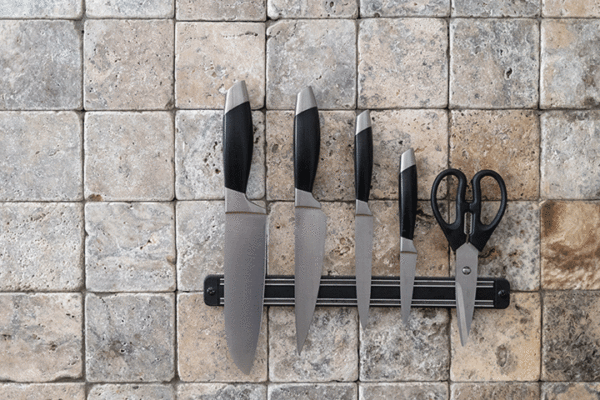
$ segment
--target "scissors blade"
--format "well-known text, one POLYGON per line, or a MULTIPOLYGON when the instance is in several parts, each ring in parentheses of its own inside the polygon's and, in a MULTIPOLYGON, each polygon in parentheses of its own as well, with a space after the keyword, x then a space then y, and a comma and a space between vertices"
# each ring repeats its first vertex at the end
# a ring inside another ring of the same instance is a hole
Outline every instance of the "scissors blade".
POLYGON ((478 256, 479 252, 471 243, 465 243, 456 250, 456 268, 455 287, 457 316, 459 332, 462 346, 467 343, 468 337, 472 322, 475 302, 477 282, 477 274, 478 256))

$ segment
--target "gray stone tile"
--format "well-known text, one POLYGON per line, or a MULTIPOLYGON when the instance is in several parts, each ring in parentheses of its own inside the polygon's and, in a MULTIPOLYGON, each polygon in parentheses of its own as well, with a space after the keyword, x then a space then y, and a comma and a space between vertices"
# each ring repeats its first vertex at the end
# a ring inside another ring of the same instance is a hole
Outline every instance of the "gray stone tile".
POLYGON ((499 310, 476 309, 474 315, 468 341, 464 347, 460 343, 456 314, 453 309, 452 314, 451 335, 452 349, 452 359, 450 377, 451 381, 538 381, 540 377, 541 321, 541 305, 539 293, 520 293, 512 292, 510 308, 499 310))
POLYGON ((0 291, 72 291, 80 289, 83 283, 83 208, 81 204, 71 203, 5 203, 0 205, 0 254, 0 291))
POLYGON ((239 399, 240 400, 267 400, 267 386, 258 384, 229 384, 215 383, 213 384, 183 384, 177 385, 177 396, 178 400, 193 400, 202 399, 225 400, 239 399))
POLYGON ((267 10, 269 18, 275 20, 282 18, 347 18, 351 19, 358 17, 358 5, 356 1, 350 0, 323 1, 313 0, 306 1, 304 0, 268 0, 268 8, 267 10))
POLYGON ((132 292, 171 291, 175 289, 175 236, 174 209, 172 204, 164 203, 88 203, 85 208, 86 228, 86 287, 88 291, 105 292, 117 292, 121 291, 132 292))
POLYGON ((113 2, 102 0, 86 0, 86 16, 89 18, 172 18, 174 14, 174 0, 146 0, 142 2, 135 0, 120 0, 117 2, 113 2))
MULTIPOLYGON (((32 21, 0 20, 0 35, 3 39, 0 45, 0 63, 4 71, 0 77, 0 110, 58 110, 81 109, 82 99, 81 33, 73 21, 32 21)), ((19 5, 23 2, 12 2, 11 4, 19 5)))
POLYGON ((85 383, 68 383, 46 384, 21 384, 5 383, 0 385, 0 396, 6 400, 27 400, 43 398, 45 400, 61 400, 65 399, 74 400, 86 400, 85 383))
POLYGON ((450 108, 534 108, 538 106, 539 58, 539 23, 533 19, 455 19, 450 24, 450 108))
POLYGON ((0 148, 0 200, 7 201, 73 201, 82 199, 82 163, 81 158, 82 124, 77 114, 73 112, 0 112, 0 132, 3 144, 0 148))
POLYGON ((485 383, 455 383, 451 384, 451 400, 477 400, 500 399, 540 400, 540 388, 538 383, 505 383, 487 382, 485 383))
POLYGON ((184 20, 224 21, 266 21, 266 14, 267 0, 224 0, 208 1, 186 0, 177 0, 177 20, 184 20))
POLYGON ((544 382, 541 387, 542 395, 542 399, 547 400, 569 400, 573 399, 584 400, 597 400, 600 396, 600 383, 597 382, 593 383, 548 383, 544 382))
POLYGON ((141 113, 125 112, 86 112, 85 123, 84 148, 85 155, 84 190, 86 199, 96 201, 169 201, 173 199, 174 191, 174 143, 173 120, 171 113, 165 112, 145 112, 141 113))
POLYGON ((418 0, 414 1, 404 0, 360 0, 360 12, 361 18, 370 17, 397 17, 416 16, 439 17, 445 17, 450 15, 450 0, 418 0))
POLYGON ((541 58, 541 71, 540 108, 594 108, 600 106, 600 79, 598 67, 598 55, 600 51, 600 21, 596 19, 586 19, 584 20, 544 20, 541 25, 541 41, 542 45, 541 58))
POLYGON ((520 1, 504 0, 489 2, 483 0, 452 0, 452 17, 536 17, 540 16, 541 6, 540 0, 524 0, 520 1))
POLYGON ((394 108, 398 107, 429 108, 442 108, 447 106, 448 70, 448 29, 445 20, 428 18, 410 19, 368 19, 360 21, 358 41, 358 108, 394 108))
POLYGON ((82 299, 80 294, 37 294, 9 293, 11 294, 0 294, 0 357, 0 379, 21 382, 47 382, 64 378, 76 379, 81 377, 83 368, 82 355, 82 299))
MULTIPOLYGON (((212 307, 205 305, 202 293, 183 293, 178 295, 177 320, 178 375, 182 382, 265 382, 267 378, 267 310, 263 309, 263 318, 253 366, 249 375, 243 374, 236 366, 228 351, 222 307, 212 307)), ((219 392, 219 387, 197 388, 184 389, 183 395, 196 396, 196 392, 208 392, 209 398, 213 398, 211 393, 219 392)), ((222 390, 224 399, 237 398, 239 390, 226 388, 222 390), (228 397, 229 392, 237 397, 228 397)), ((182 395, 181 389, 177 394, 180 400, 182 395)))
MULTIPOLYGON (((178 200, 213 199, 224 199, 223 150, 223 111, 203 110, 200 111, 178 111, 176 117, 175 161, 176 175, 176 195, 178 200)), ((265 132, 265 117, 262 112, 256 111, 251 114, 254 127, 254 143, 251 168, 247 191, 247 195, 251 199, 263 198, 265 194, 265 154, 264 150, 265 132)))
MULTIPOLYGON (((358 380, 358 314, 356 308, 326 307, 316 307, 310 329, 301 354, 297 353, 294 307, 269 307, 269 381, 274 382, 348 382, 358 380)), ((331 394, 326 396, 321 392, 313 392, 316 388, 306 388, 301 389, 294 385, 296 389, 282 390, 275 394, 271 389, 269 399, 282 398, 313 398, 318 393, 322 393, 318 398, 344 398, 347 388, 341 392, 335 391, 338 395, 331 394)))
POLYGON ((571 0, 567 1, 561 0, 542 0, 543 8, 543 17, 581 17, 585 18, 594 17, 600 17, 600 4, 594 0, 571 0))
POLYGON ((541 197, 553 199, 600 199, 600 181, 597 176, 597 167, 600 160, 600 137, 598 133, 600 129, 600 111, 557 111, 541 114, 541 159, 540 163, 541 177, 541 197))
POLYGON ((134 385, 128 384, 104 384, 102 385, 94 385, 91 389, 87 398, 87 400, 142 400, 146 399, 161 400, 175 400, 173 387, 169 385, 151 384, 138 384, 134 385))
POLYGON ((585 381, 589 382, 600 381, 600 365, 598 361, 597 352, 600 345, 600 294, 596 291, 562 291, 558 292, 545 292, 543 300, 544 307, 543 312, 542 381, 585 381))
POLYGON ((82 0, 22 0, 20 1, 0 0, 0 18, 45 18, 76 19, 81 18, 83 10, 82 4, 82 0))
POLYGON ((85 22, 84 53, 84 105, 86 110, 128 110, 171 109, 173 105, 173 51, 174 47, 173 32, 173 20, 154 20, 150 21, 132 20, 90 20, 85 22))
POLYGON ((226 92, 236 81, 245 80, 252 109, 263 108, 265 93, 265 23, 178 22, 176 26, 175 53, 175 90, 176 104, 178 108, 196 108, 223 109, 226 92))
POLYGON ((416 308, 411 310, 411 316, 408 327, 401 322, 400 308, 371 308, 370 313, 370 321, 366 329, 360 329, 360 380, 364 382, 415 381, 436 381, 447 380, 449 376, 450 361, 449 334, 450 317, 447 310, 430 308, 416 308))
POLYGON ((305 383, 303 384, 285 384, 269 385, 268 392, 269 396, 269 400, 317 400, 326 399, 349 400, 353 400, 357 398, 356 384, 346 383, 335 383, 319 384, 305 383))
POLYGON ((371 383, 361 383, 359 386, 359 400, 376 400, 380 399, 395 400, 412 400, 416 399, 431 400, 444 400, 448 399, 448 384, 439 382, 441 383, 379 383, 375 384, 371 383))
POLYGON ((267 30, 267 108, 272 109, 294 109, 297 95, 305 86, 312 86, 319 109, 350 109, 356 106, 356 26, 353 20, 284 20, 271 24, 267 30))
POLYGON ((158 382, 171 380, 174 375, 175 341, 175 303, 173 294, 123 294, 99 296, 89 293, 86 295, 85 314, 86 358, 86 381, 91 382, 158 382))

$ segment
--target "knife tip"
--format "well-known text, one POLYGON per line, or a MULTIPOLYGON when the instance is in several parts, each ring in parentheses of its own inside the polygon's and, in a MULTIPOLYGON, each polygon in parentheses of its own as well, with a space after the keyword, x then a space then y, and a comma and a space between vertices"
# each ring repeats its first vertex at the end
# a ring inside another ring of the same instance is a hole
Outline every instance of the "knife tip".
POLYGON ((401 164, 400 172, 401 172, 412 166, 416 164, 414 151, 411 147, 410 149, 404 152, 401 156, 401 161, 400 166, 401 164))
POLYGON ((237 82, 227 91, 225 105, 224 113, 226 113, 232 109, 246 102, 249 102, 249 97, 246 86, 245 81, 242 80, 237 82))
POLYGON ((316 108, 317 106, 316 100, 311 86, 308 86, 299 92, 297 96, 296 109, 296 115, 297 115, 307 110, 312 108, 316 108))
POLYGON ((357 116, 356 123, 356 134, 358 134, 366 129, 371 127, 371 123, 370 112, 369 110, 365 110, 357 116))

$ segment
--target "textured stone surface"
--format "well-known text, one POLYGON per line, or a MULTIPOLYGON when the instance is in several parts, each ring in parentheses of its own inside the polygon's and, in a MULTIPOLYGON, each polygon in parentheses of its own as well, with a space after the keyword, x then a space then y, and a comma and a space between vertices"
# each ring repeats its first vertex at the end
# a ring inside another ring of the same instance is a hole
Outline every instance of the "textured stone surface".
POLYGON ((32 400, 36 399, 53 400, 85 400, 85 385, 82 383, 69 383, 47 384, 0 384, 0 395, 3 400, 32 400))
POLYGON ((491 2, 483 0, 453 0, 452 5, 452 16, 457 17, 535 17, 539 16, 541 7, 540 0, 522 0, 518 1, 510 0, 503 0, 491 2))
POLYGON ((600 111, 556 111, 544 113, 541 118, 541 194, 542 198, 561 199, 600 199, 600 181, 597 174, 597 167, 600 160, 600 111))
POLYGON ((268 0, 268 15, 270 19, 289 18, 356 18, 358 15, 358 5, 356 1, 350 0, 320 1, 318 0, 268 0))
POLYGON ((512 292, 510 307, 502 311, 494 310, 476 309, 474 315, 468 342, 464 347, 460 344, 460 340, 457 323, 456 312, 452 310, 452 318, 451 337, 452 347, 451 380, 456 381, 537 381, 540 375, 541 321, 541 308, 540 297, 538 293, 518 293, 512 292))
MULTIPOLYGON (((177 336, 178 370, 179 378, 184 382, 263 382, 267 380, 267 328, 266 307, 263 311, 263 318, 253 366, 249 375, 243 374, 235 365, 230 355, 227 347, 223 313, 223 308, 205 306, 202 293, 178 294, 177 319, 177 336)), ((232 390, 231 393, 238 395, 238 391, 232 390)), ((181 391, 177 397, 181 400, 181 391)), ((226 400, 231 398, 224 394, 226 400)), ((225 389, 225 393, 232 389, 225 389)), ((209 389, 209 393, 213 391, 209 389)))
POLYGON ((450 319, 447 310, 436 308, 412 308, 408 327, 401 322, 399 308, 371 308, 368 328, 360 330, 360 381, 432 381, 447 380, 450 363, 450 352, 448 339, 450 319))
POLYGON ((447 23, 442 19, 367 19, 360 22, 358 41, 358 108, 379 108, 402 107, 442 108, 447 105, 448 53, 447 23))
POLYGON ((542 393, 542 399, 547 400, 569 400, 573 399, 584 400, 597 400, 600 396, 600 383, 542 383, 541 389, 542 393))
POLYGON ((173 387, 166 385, 153 384, 137 385, 126 384, 124 385, 109 384, 105 385, 96 385, 91 388, 87 400, 142 400, 146 399, 163 400, 175 400, 173 387))
POLYGON ((306 384, 292 384, 270 385, 268 390, 269 400, 317 400, 326 399, 349 400, 353 400, 357 398, 356 384, 342 383, 318 384, 306 384))
POLYGON ((266 386, 257 384, 224 384, 216 383, 214 384, 181 384, 177 386, 177 400, 197 400, 201 399, 224 400, 231 400, 235 399, 244 400, 267 400, 267 390, 266 386))
POLYGON ((287 20, 277 22, 269 26, 267 30, 267 108, 272 109, 294 109, 297 95, 305 86, 312 86, 319 109, 343 109, 354 108, 356 93, 356 29, 355 22, 350 20, 317 20, 309 21, 287 20))
MULTIPOLYGON (((224 199, 223 150, 223 111, 202 110, 202 111, 179 111, 176 116, 175 166, 176 170, 176 195, 178 200, 205 199, 224 199)), ((264 197, 264 188, 265 176, 264 157, 265 119, 263 112, 252 112, 252 119, 254 127, 254 143, 251 168, 247 191, 248 197, 252 199, 264 197)))
POLYGON ((595 0, 542 0, 543 6, 543 13, 544 17, 600 17, 600 4, 595 0))
POLYGON ((600 20, 544 20, 541 25, 541 37, 542 47, 540 104, 541 108, 587 108, 600 106, 600 69, 598 65, 600 59, 600 20))
MULTIPOLYGON (((176 25, 175 68, 175 92, 177 108, 205 108, 220 109, 224 106, 226 92, 236 81, 245 80, 252 108, 261 108, 264 102, 265 90, 265 26, 261 23, 212 23, 206 22, 182 23, 176 25)), ((211 6, 216 4, 212 1, 211 6)))
POLYGON ((396 400, 412 400, 416 399, 429 400, 444 400, 448 399, 448 387, 446 383, 382 383, 374 384, 364 383, 359 385, 359 396, 360 400, 377 400, 381 399, 396 400))
POLYGON ((67 291, 78 290, 83 284, 83 208, 81 204, 65 203, 5 203, 0 205, 0 273, 0 291, 28 291, 32 290, 49 291, 67 291))
POLYGON ((74 18, 72 19, 80 18, 82 14, 82 0, 23 0, 19 1, 7 0, 0 0, 0 18, 74 18))
POLYGON ((89 293, 86 297, 85 325, 86 345, 86 379, 90 382, 152 382, 169 381, 174 376, 174 347, 175 303, 173 294, 124 294, 99 296, 89 293))
POLYGON ((466 19, 456 19, 450 23, 450 106, 465 108, 532 108, 537 106, 538 98, 539 54, 539 29, 537 21, 530 19, 484 19, 480 20, 466 19))
POLYGON ((186 0, 177 0, 177 19, 182 20, 228 21, 235 21, 239 20, 248 21, 262 21, 266 20, 266 0, 230 0, 208 1, 186 0))
POLYGON ((90 200, 144 201, 163 200, 169 201, 173 199, 174 161, 173 125, 172 114, 165 112, 150 112, 136 113, 128 112, 98 113, 87 113, 85 119, 85 137, 84 141, 85 163, 84 179, 85 183, 85 197, 90 200))
MULTIPOLYGON (((0 110, 21 109, 35 110, 46 109, 80 109, 82 101, 81 35, 72 21, 31 21, 1 20, 0 25, 0 36, 2 40, 0 46, 0 63, 2 70, 0 77, 0 110)), ((19 6, 33 1, 9 3, 19 6)), ((1 5, 0 10, 6 10, 1 5)))
POLYGON ((173 101, 173 22, 169 20, 140 21, 136 20, 88 20, 85 24, 84 53, 84 80, 85 84, 84 101, 86 110, 106 110, 115 109, 122 110, 171 109, 173 101))
POLYGON ((131 292, 148 291, 169 291, 175 289, 175 236, 174 209, 172 204, 150 203, 88 203, 85 208, 86 228, 86 288, 91 291, 106 292, 127 291, 131 292))
POLYGON ((579 202, 547 201, 542 204, 541 215, 541 241, 542 287, 546 289, 600 289, 600 261, 598 257, 600 250, 600 202, 579 202))
MULTIPOLYGON (((358 377, 358 313, 356 308, 326 307, 316 307, 309 332, 300 356, 297 351, 294 307, 269 307, 269 380, 273 382, 326 382, 335 381, 340 382, 355 381, 358 377)), ((315 396, 307 393, 302 395, 293 391, 287 397, 282 394, 276 398, 305 398, 315 396)), ((340 398, 337 396, 331 395, 324 398, 340 398)), ((270 399, 274 398, 271 392, 270 399)))
POLYGON ((143 0, 145 1, 131 0, 108 1, 104 0, 86 0, 86 16, 90 18, 168 18, 173 16, 174 12, 174 0, 143 0))
POLYGON ((547 381, 600 381, 600 367, 597 354, 600 343, 600 294, 596 292, 574 291, 563 291, 559 292, 548 292, 544 294, 543 327, 543 347, 542 380, 547 381))
POLYGON ((25 382, 42 382, 65 378, 80 378, 82 374, 82 299, 80 294, 14 294, 0 294, 0 375, 0 380, 7 380, 25 382))
MULTIPOLYGON (((521 110, 493 111, 477 110, 468 110, 464 111, 452 111, 451 116, 450 141, 450 167, 460 169, 470 182, 475 173, 484 169, 490 169, 500 173, 505 183, 509 200, 536 200, 539 195, 539 173, 540 159, 539 119, 533 111, 521 110)), ((483 197, 487 199, 500 199, 500 191, 496 182, 491 178, 486 178, 481 185, 483 197)))
POLYGON ((394 17, 415 16, 444 17, 449 15, 450 7, 450 0, 418 0, 414 1, 402 0, 360 0, 360 14, 362 18, 367 17, 394 17))
POLYGON ((540 389, 538 383, 503 383, 487 382, 485 383, 455 383, 451 384, 451 393, 450 400, 480 400, 497 399, 540 400, 540 389))

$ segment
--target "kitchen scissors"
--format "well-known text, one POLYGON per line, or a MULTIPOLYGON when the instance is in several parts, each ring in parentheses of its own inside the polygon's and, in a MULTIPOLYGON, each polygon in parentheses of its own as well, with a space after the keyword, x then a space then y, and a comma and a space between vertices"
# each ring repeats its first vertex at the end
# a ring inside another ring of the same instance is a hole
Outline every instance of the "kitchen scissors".
POLYGON ((457 315, 459 332, 462 346, 467 342, 473 316, 476 295, 478 255, 482 250, 503 217, 507 203, 507 193, 504 181, 497 172, 490 170, 483 170, 476 173, 471 183, 472 189, 472 202, 466 201, 467 180, 463 172, 456 169, 447 169, 439 174, 434 181, 431 196, 431 202, 433 213, 451 247, 456 252, 456 266, 455 289, 457 315), (437 200, 437 190, 443 179, 448 176, 454 176, 458 181, 458 186, 456 200, 456 220, 452 223, 446 222, 440 213, 437 200), (497 183, 501 192, 501 200, 499 210, 490 224, 483 224, 481 220, 481 208, 482 204, 481 187, 481 180, 485 177, 492 177, 497 183), (470 229, 465 229, 466 223, 470 221, 470 229))

